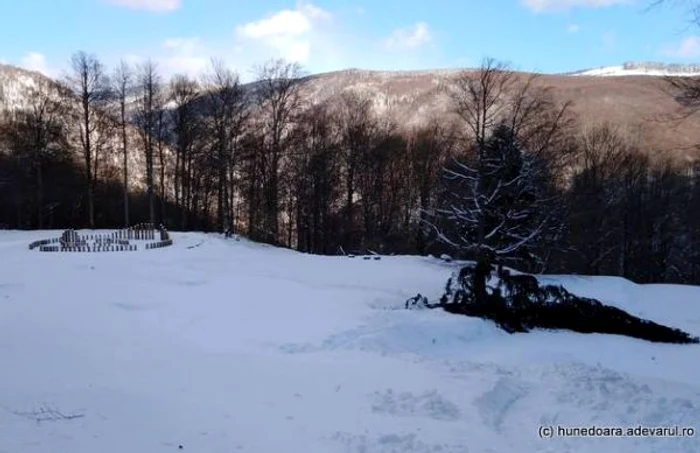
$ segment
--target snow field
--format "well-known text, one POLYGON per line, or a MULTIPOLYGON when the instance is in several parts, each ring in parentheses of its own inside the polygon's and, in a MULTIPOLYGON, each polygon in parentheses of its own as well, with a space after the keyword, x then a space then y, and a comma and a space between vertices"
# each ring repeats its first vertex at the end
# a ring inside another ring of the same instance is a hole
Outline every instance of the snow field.
MULTIPOLYGON (((700 431, 700 347, 654 344, 617 336, 548 332, 508 335, 487 322, 435 311, 403 310, 403 301, 419 292, 436 298, 456 265, 421 257, 384 257, 379 261, 307 255, 217 235, 175 233, 172 248, 124 253, 43 253, 26 250, 30 241, 58 234, 54 232, 1 232, 0 237, 0 453, 179 452, 235 452, 376 453, 665 452, 698 453, 698 438, 538 438, 539 425, 591 426, 691 426, 700 431)), ((700 288, 670 285, 636 285, 620 278, 545 276, 540 280, 560 283, 578 295, 595 297, 650 319, 700 334, 700 288)))

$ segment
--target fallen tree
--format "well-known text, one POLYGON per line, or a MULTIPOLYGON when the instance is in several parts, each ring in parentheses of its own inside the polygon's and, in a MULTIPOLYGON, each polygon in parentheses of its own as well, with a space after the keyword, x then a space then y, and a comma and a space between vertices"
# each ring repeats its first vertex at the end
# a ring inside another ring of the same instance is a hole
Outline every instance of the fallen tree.
POLYGON ((433 309, 440 308, 450 313, 491 320, 508 333, 528 332, 534 329, 546 329, 567 330, 583 333, 598 333, 623 335, 653 342, 685 344, 699 343, 700 339, 680 330, 634 316, 619 308, 606 305, 597 300, 576 296, 559 285, 541 285, 533 275, 514 275, 504 269, 497 272, 494 267, 479 265, 468 265, 448 280, 444 293, 438 302, 432 303, 424 296, 419 294, 406 302, 406 308, 424 307, 433 309), (483 301, 475 294, 486 279, 486 294, 483 301))

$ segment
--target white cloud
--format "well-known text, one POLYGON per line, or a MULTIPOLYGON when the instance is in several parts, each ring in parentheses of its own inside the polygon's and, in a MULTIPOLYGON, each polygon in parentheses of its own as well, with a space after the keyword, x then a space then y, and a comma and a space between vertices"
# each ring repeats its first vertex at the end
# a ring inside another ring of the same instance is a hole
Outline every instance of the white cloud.
POLYGON ((243 36, 254 39, 259 39, 277 36, 298 36, 307 33, 311 28, 311 20, 299 10, 283 10, 267 18, 248 23, 238 28, 238 33, 243 36))
POLYGON ((192 74, 196 74, 200 73, 206 69, 210 61, 207 55, 209 51, 203 42, 199 37, 192 37, 188 38, 175 38, 167 39, 162 46, 166 54, 156 59, 161 69, 165 74, 170 75, 177 73, 192 74))
POLYGON ((678 45, 671 47, 667 47, 662 51, 667 56, 683 58, 700 58, 700 36, 691 36, 683 39, 678 45))
POLYGON ((127 54, 122 57, 123 62, 124 61, 130 65, 136 65, 141 64, 147 60, 143 57, 139 55, 135 54, 127 54))
POLYGON ((52 72, 48 66, 46 57, 42 53, 36 52, 30 52, 22 57, 20 61, 20 66, 27 70, 39 72, 45 75, 50 76, 52 72))
POLYGON ((419 47, 432 41, 432 38, 430 30, 427 24, 423 22, 419 22, 409 28, 402 28, 394 30, 386 41, 386 47, 392 49, 400 48, 409 49, 414 49, 419 47))
POLYGON ((236 28, 237 36, 244 40, 257 41, 276 51, 278 57, 301 63, 307 63, 311 57, 312 43, 317 32, 317 28, 320 23, 332 19, 332 14, 309 3, 300 3, 294 10, 289 9, 283 10, 256 21, 244 24, 236 28))
POLYGON ((592 8, 607 7, 616 5, 633 3, 636 0, 521 0, 526 7, 534 12, 555 11, 559 11, 566 10, 577 7, 587 7, 592 8))
POLYGON ((577 24, 569 24, 567 28, 567 33, 571 34, 575 34, 579 32, 581 29, 581 27, 577 24))
POLYGON ((132 9, 152 11, 153 12, 171 12, 180 8, 182 4, 182 0, 108 0, 108 2, 114 5, 121 6, 132 9))
POLYGON ((240 74, 242 80, 249 81, 256 75, 251 69, 271 59, 283 58, 288 61, 300 63, 308 72, 316 73, 351 68, 392 70, 401 69, 416 69, 446 65, 438 48, 423 45, 433 41, 430 30, 426 24, 422 23, 391 33, 390 37, 359 32, 345 27, 342 18, 347 17, 356 17, 354 10, 330 12, 308 3, 298 3, 296 7, 280 10, 246 23, 240 23, 229 36, 217 39, 205 39, 197 37, 175 37, 159 42, 156 47, 148 47, 126 53, 121 57, 132 62, 144 61, 149 56, 155 61, 164 77, 169 77, 175 73, 185 73, 195 76, 207 70, 212 58, 223 61, 226 65, 240 74), (390 41, 393 47, 387 46, 390 41))
POLYGON ((133 66, 141 65, 150 60, 156 64, 159 74, 167 79, 176 74, 184 74, 196 77, 204 72, 209 66, 212 57, 218 57, 213 49, 209 49, 199 37, 188 37, 186 38, 170 38, 160 43, 159 47, 149 52, 123 54, 120 59, 133 66))
POLYGON ((194 51, 201 45, 201 41, 199 37, 193 37, 189 38, 173 38, 167 39, 163 44, 163 48, 170 49, 181 52, 186 52, 190 53, 194 51))

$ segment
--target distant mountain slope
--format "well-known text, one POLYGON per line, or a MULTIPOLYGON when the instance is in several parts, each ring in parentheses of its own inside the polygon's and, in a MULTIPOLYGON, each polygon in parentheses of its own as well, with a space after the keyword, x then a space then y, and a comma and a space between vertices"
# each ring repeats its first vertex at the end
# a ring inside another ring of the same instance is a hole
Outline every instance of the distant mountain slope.
POLYGON ((52 85, 56 82, 38 72, 24 70, 10 65, 0 64, 0 110, 7 109, 11 110, 21 108, 26 106, 28 99, 28 93, 32 90, 37 88, 41 85, 52 85))
MULTIPOLYGON (((696 145, 700 143, 700 118, 688 118, 681 122, 670 120, 678 117, 679 105, 673 97, 668 94, 666 80, 659 76, 622 75, 618 77, 596 77, 583 75, 576 77, 561 75, 541 75, 540 83, 553 87, 555 95, 560 102, 573 101, 573 110, 579 117, 583 125, 606 121, 614 123, 632 132, 639 132, 642 145, 653 155, 663 154, 681 158, 696 158, 696 145)), ((345 70, 308 77, 304 82, 304 95, 314 102, 333 102, 334 97, 347 90, 362 92, 372 96, 376 112, 389 114, 400 126, 413 126, 423 124, 433 118, 447 120, 450 116, 450 104, 439 88, 448 83, 459 73, 453 70, 387 72, 383 71, 345 70)), ((519 77, 526 77, 530 74, 520 73, 519 77)))
MULTIPOLYGON (((28 107, 31 99, 31 93, 40 87, 57 96, 59 95, 59 82, 38 72, 26 70, 12 66, 0 64, 0 114, 4 111, 12 111, 28 107)), ((139 133, 135 127, 130 127, 127 132, 130 144, 129 158, 130 172, 129 183, 131 187, 140 189, 145 188, 145 157, 138 147, 140 142, 139 133)), ((115 131, 114 137, 109 139, 113 142, 113 148, 119 152, 105 153, 100 154, 100 165, 105 164, 100 174, 119 174, 118 170, 122 165, 121 139, 115 131)), ((75 144, 75 149, 79 149, 78 142, 78 129, 68 131, 69 139, 75 144)), ((83 162, 82 155, 78 153, 76 160, 80 166, 83 162)))
MULTIPOLYGON (((667 92, 667 85, 663 76, 700 76, 700 65, 667 65, 656 63, 626 63, 619 66, 555 75, 541 75, 540 82, 553 88, 555 94, 560 102, 573 101, 573 109, 584 125, 594 122, 608 121, 640 134, 641 144, 653 155, 661 155, 687 159, 699 157, 697 146, 700 142, 700 118, 691 117, 681 121, 670 121, 679 111, 679 104, 667 92)), ((379 71, 349 69, 310 76, 301 81, 304 98, 312 103, 327 102, 333 104, 344 90, 364 93, 372 98, 375 111, 379 114, 386 115, 403 127, 419 126, 434 118, 445 122, 451 119, 450 104, 440 87, 450 83, 459 70, 379 71)), ((22 104, 24 95, 34 84, 49 80, 43 75, 0 64, 0 108, 16 108, 22 104)), ((142 154, 134 149, 133 157, 135 168, 143 168, 142 154)), ((137 137, 135 129, 132 136, 137 137)))

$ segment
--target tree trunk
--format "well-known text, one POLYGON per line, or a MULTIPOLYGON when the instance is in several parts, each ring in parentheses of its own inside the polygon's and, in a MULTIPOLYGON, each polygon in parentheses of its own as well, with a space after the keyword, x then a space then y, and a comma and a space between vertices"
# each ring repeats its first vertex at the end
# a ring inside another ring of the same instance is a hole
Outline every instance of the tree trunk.
POLYGON ((181 208, 180 188, 181 172, 180 166, 181 160, 181 151, 176 152, 176 155, 173 184, 174 188, 174 203, 176 207, 181 208))
POLYGON ((280 240, 279 235, 279 224, 278 220, 279 210, 279 159, 278 155, 279 151, 275 150, 271 160, 271 165, 269 173, 269 183, 267 193, 266 232, 269 243, 275 244, 280 240))
POLYGON ((155 224, 154 187, 154 177, 153 154, 153 147, 152 140, 150 136, 150 126, 144 133, 146 134, 144 138, 146 159, 146 170, 147 196, 149 208, 149 221, 151 224, 155 224))
POLYGON ((42 230, 44 226, 43 219, 43 172, 41 159, 38 159, 37 164, 36 172, 37 180, 37 201, 38 229, 42 230))
POLYGON ((121 129, 123 152, 123 184, 124 224, 125 228, 130 227, 129 210, 129 196, 128 173, 128 141, 126 125, 126 108, 125 103, 122 99, 121 108, 121 129))
POLYGON ((226 200, 227 196, 226 192, 227 180, 227 166, 225 163, 225 159, 224 152, 222 148, 223 144, 220 142, 218 152, 218 174, 217 197, 217 213, 219 230, 222 232, 226 231, 228 227, 227 216, 228 212, 226 200))
POLYGON ((355 172, 354 165, 352 162, 348 164, 346 188, 346 221, 345 244, 346 247, 351 245, 350 243, 352 236, 354 225, 354 214, 353 210, 354 204, 353 205, 354 184, 355 172))
POLYGON ((161 209, 160 210, 161 224, 166 225, 166 201, 165 178, 165 164, 164 147, 163 143, 159 140, 158 147, 159 154, 160 174, 160 183, 159 181, 160 189, 160 205, 161 209))
POLYGON ((233 233, 236 229, 237 214, 236 216, 236 188, 234 185, 234 164, 230 163, 228 171, 228 180, 229 182, 227 190, 228 194, 227 202, 228 208, 228 213, 229 227, 233 233))
POLYGON ((94 229, 95 224, 94 219, 94 208, 93 185, 92 162, 92 153, 90 129, 89 106, 86 99, 83 102, 83 118, 85 130, 85 134, 84 155, 86 168, 88 212, 88 225, 90 229, 94 229))

